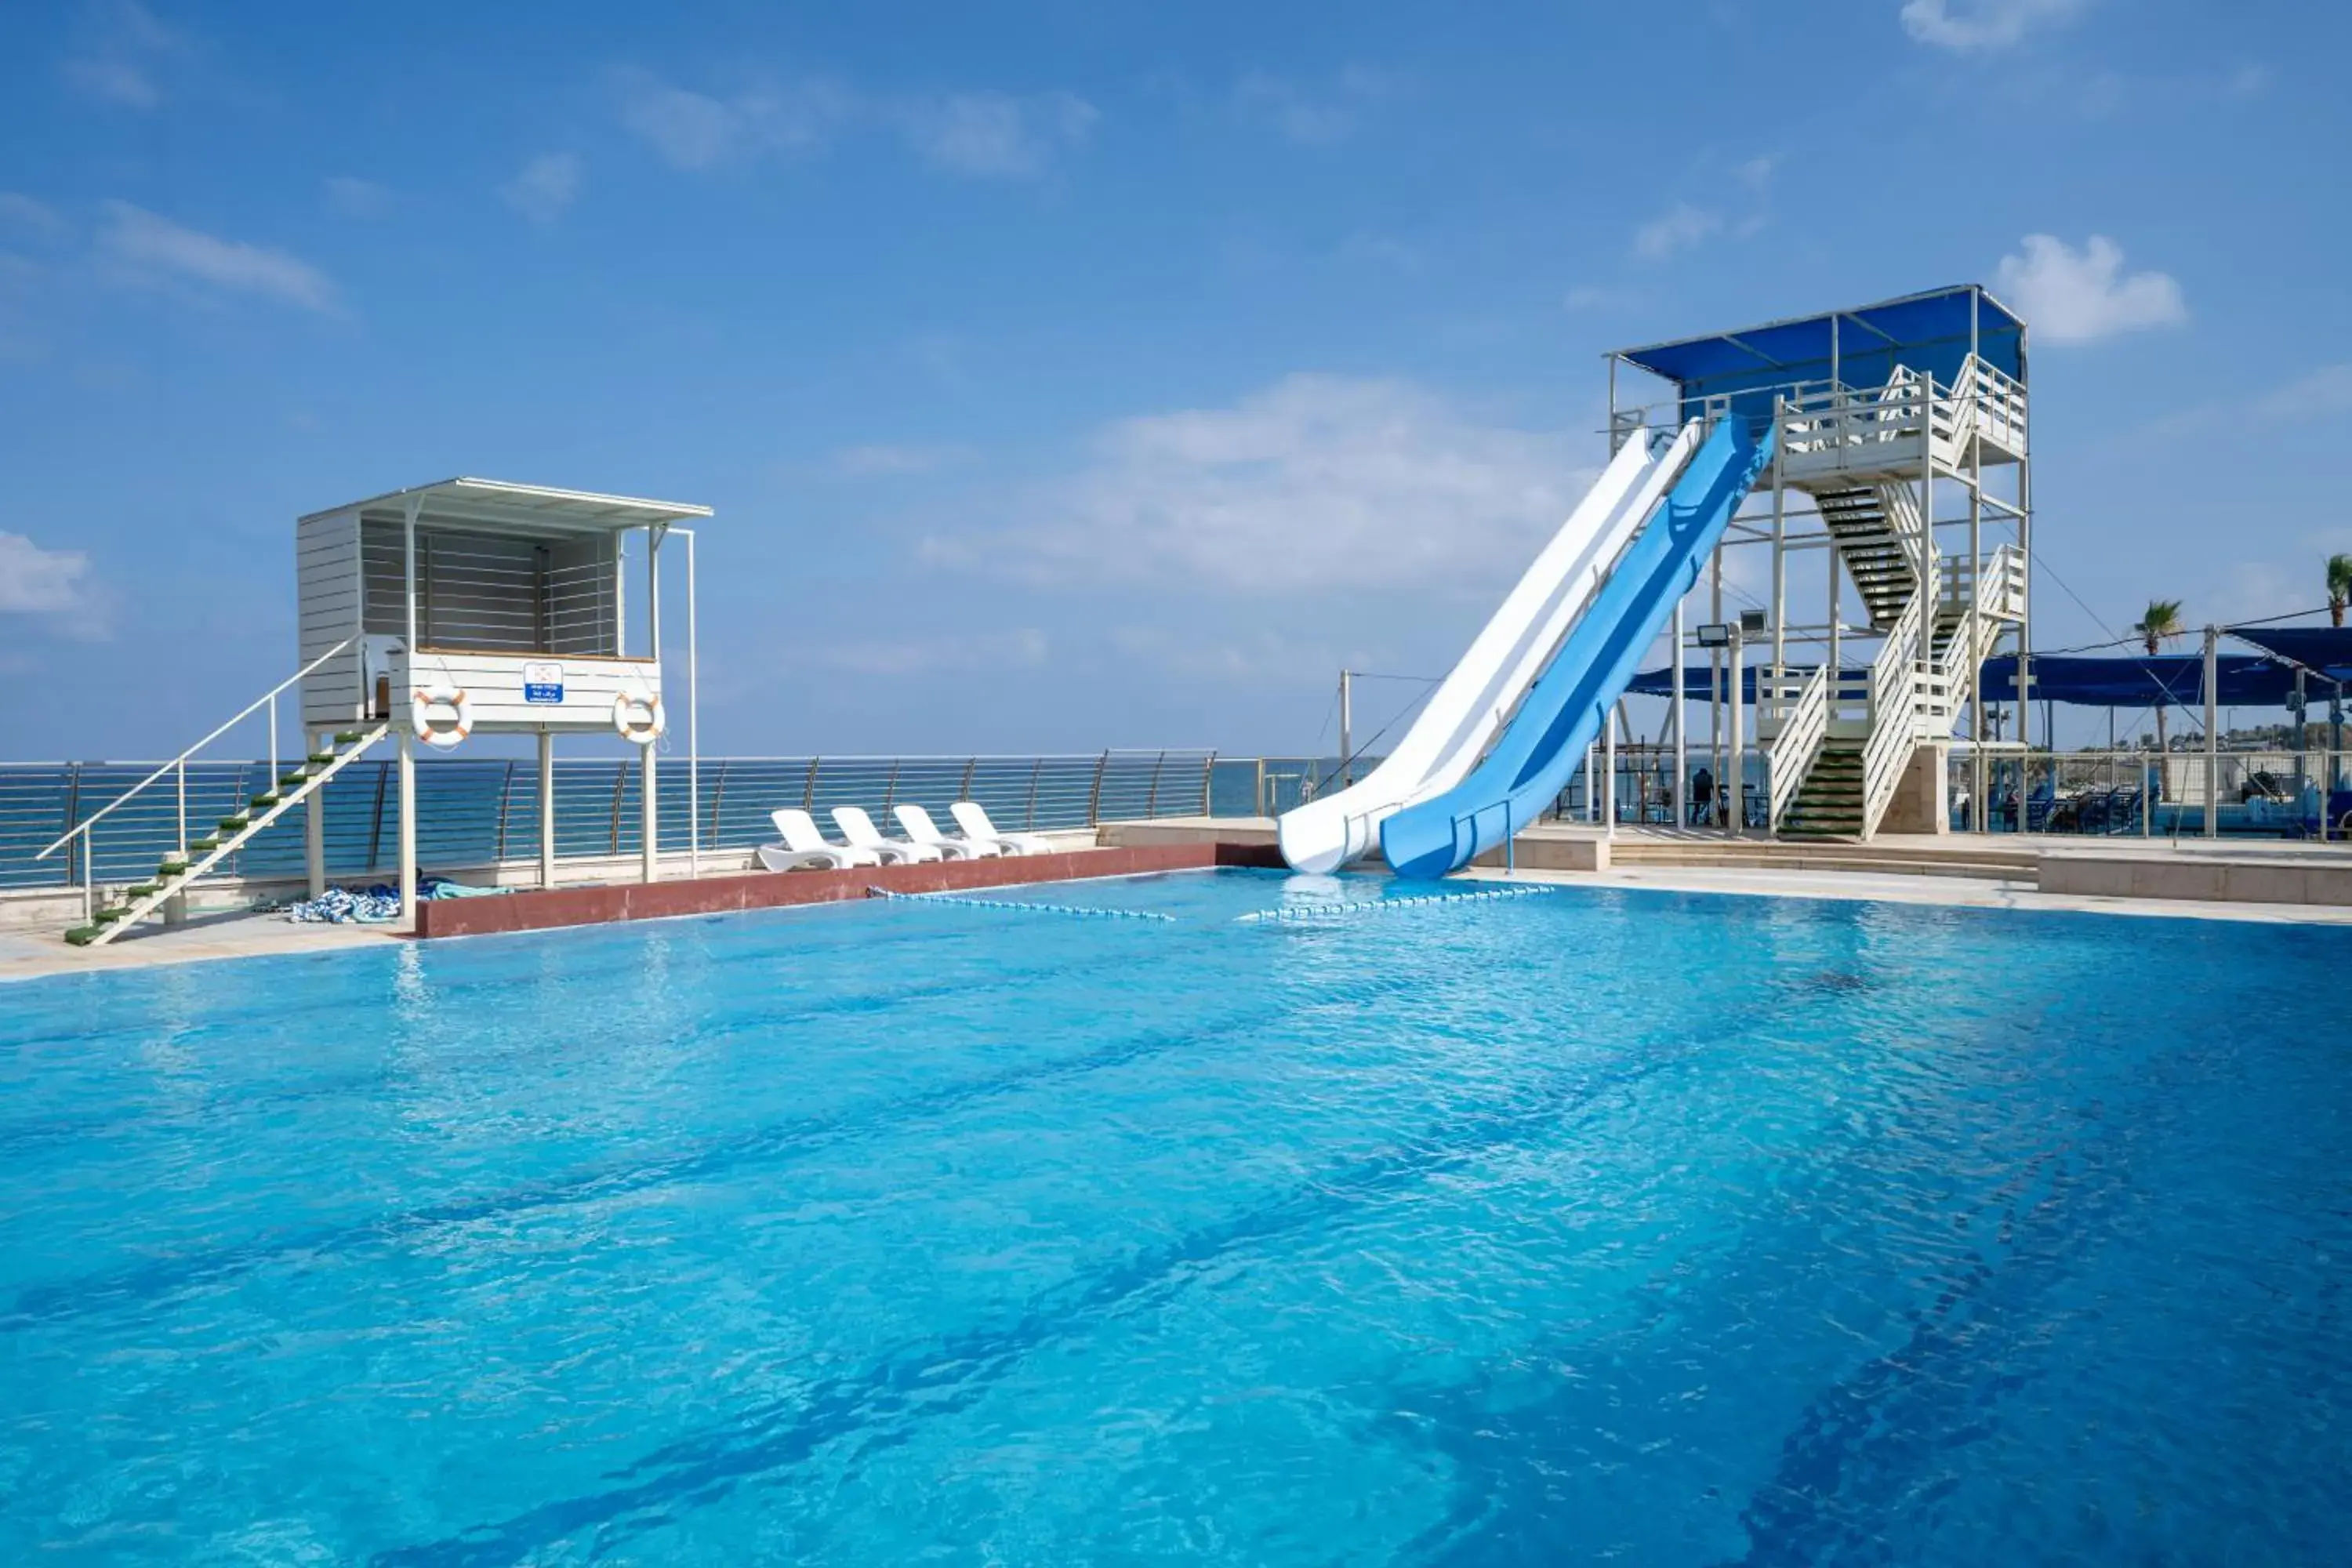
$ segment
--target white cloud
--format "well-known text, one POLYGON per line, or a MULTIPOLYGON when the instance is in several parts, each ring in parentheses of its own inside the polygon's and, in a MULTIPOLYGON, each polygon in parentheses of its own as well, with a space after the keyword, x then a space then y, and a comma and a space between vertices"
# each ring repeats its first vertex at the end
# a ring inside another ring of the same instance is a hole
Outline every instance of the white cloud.
POLYGON ((193 49, 188 37, 163 23, 136 0, 94 0, 85 6, 80 50, 59 67, 66 80, 86 97, 105 106, 146 110, 159 107, 166 98, 158 74, 193 49))
POLYGON ((331 208, 342 216, 363 219, 379 218, 388 214, 392 205, 392 193, 383 185, 355 176, 340 175, 328 178, 324 183, 325 200, 331 208))
POLYGON ((1248 71, 1238 79, 1233 90, 1234 110, 1245 120, 1272 126, 1292 142, 1306 144, 1330 144, 1346 139, 1359 128, 1366 111, 1397 96, 1403 86, 1394 74, 1358 64, 1344 68, 1328 86, 1315 89, 1262 71, 1248 71))
POLYGON ((2254 411, 2264 417, 2284 419, 2352 412, 2352 363, 2336 363, 2314 369, 2256 400, 2254 411))
POLYGON ((1666 213, 1638 228, 1633 244, 1636 255, 1647 259, 1660 259, 1695 245, 1720 231, 1724 224, 1719 215, 1696 207, 1686 202, 1679 202, 1666 213))
POLYGON ((55 210, 37 199, 18 193, 0 191, 0 226, 41 240, 60 239, 69 232, 69 226, 55 210))
POLYGON ((1734 171, 1740 183, 1752 192, 1762 193, 1769 184, 1779 162, 1776 154, 1759 154, 1742 163, 1734 171))
POLYGON ((761 86, 724 99, 681 88, 635 72, 624 78, 623 123, 677 168, 702 170, 732 159, 803 154, 822 149, 856 109, 856 99, 845 89, 821 79, 761 86))
POLYGON ((129 203, 111 201, 101 204, 107 221, 99 237, 100 250, 132 279, 151 281, 164 277, 204 284, 222 290, 259 295, 317 311, 334 310, 337 298, 331 282, 316 268, 285 252, 222 238, 184 227, 129 203))
POLYGON ((920 446, 917 445, 867 444, 845 447, 833 454, 830 466, 839 474, 857 478, 927 473, 963 460, 971 456, 969 448, 954 445, 920 446))
POLYGON ((25 535, 0 531, 0 613, 58 616, 79 615, 90 608, 86 585, 89 559, 79 552, 44 550, 25 535))
POLYGON ((2066 22, 2084 9, 2088 0, 1906 0, 1900 15, 1904 27, 1916 40, 1935 47, 1961 51, 1991 51, 2012 47, 2035 28, 2066 22))
POLYGON ((1023 521, 989 533, 927 538, 920 557, 940 565, 988 569, 1036 584, 1187 583, 1230 593, 1268 595, 1489 583, 1499 563, 1525 561, 1592 477, 1570 460, 1566 438, 1480 422, 1410 382, 1303 374, 1291 375, 1228 406, 1127 418, 1100 432, 1087 467, 1022 500, 1023 521))
POLYGON ((2079 252, 2052 235, 2026 236, 2021 254, 2003 257, 1996 268, 1996 289, 2022 316, 2039 342, 2061 343, 2085 342, 2121 332, 2182 323, 2189 318, 2180 287, 2169 275, 2153 270, 2125 274, 2123 252, 2111 239, 2095 234, 2079 252))
POLYGON ((1045 634, 1036 628, 1021 628, 1001 633, 927 636, 827 643, 808 650, 794 660, 856 675, 901 678, 944 672, 967 673, 1036 668, 1045 663, 1049 644, 1045 634))
POLYGON ((551 223, 577 199, 583 184, 583 169, 581 158, 570 153, 550 153, 533 158, 509 181, 499 187, 499 195, 514 209, 534 222, 551 223))
POLYGON ((956 93, 909 107, 904 113, 902 127, 910 144, 929 162, 956 173, 985 177, 1028 178, 1043 174, 1057 153, 1085 144, 1099 115, 1085 100, 1062 91, 1023 98, 996 91, 956 93))

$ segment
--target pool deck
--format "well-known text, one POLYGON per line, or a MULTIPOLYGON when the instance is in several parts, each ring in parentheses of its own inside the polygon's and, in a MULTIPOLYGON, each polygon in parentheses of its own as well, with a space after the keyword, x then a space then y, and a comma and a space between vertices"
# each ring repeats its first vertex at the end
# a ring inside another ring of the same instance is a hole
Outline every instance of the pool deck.
MULTIPOLYGON (((1964 836, 1883 835, 1867 845, 1788 844, 1666 830, 1623 829, 1596 856, 1597 831, 1576 825, 1544 825, 1521 840, 1515 868, 1478 866, 1466 878, 1746 897, 1776 897, 2281 923, 2352 925, 2352 902, 2326 900, 2352 870, 2352 847, 2233 842, 2105 841, 2084 844, 1964 836), (2275 888, 2297 897, 2252 896, 2275 888)), ((934 891, 1264 861, 1275 842, 1272 819, 1192 817, 1106 825, 1097 849, 1073 834, 1064 852, 1022 859, 838 873, 724 873, 646 884, 622 881, 425 906, 424 935, 434 937, 709 913, 865 897, 866 886, 905 884, 895 890, 934 891)), ((276 914, 228 911, 197 915, 177 930, 149 922, 100 949, 72 949, 50 930, 0 930, 0 982, 253 956, 321 953, 410 940, 412 932, 389 925, 297 925, 276 914)))

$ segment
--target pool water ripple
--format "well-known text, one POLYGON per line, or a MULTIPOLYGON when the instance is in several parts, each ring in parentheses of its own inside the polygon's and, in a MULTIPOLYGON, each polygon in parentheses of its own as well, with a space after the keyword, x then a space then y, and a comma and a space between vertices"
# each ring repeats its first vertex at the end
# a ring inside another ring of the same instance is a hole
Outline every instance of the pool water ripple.
POLYGON ((493 1562, 1692 1562, 2326 1561, 2351 1453, 2341 1264, 2352 1235, 2338 1173, 2352 1145, 2340 1030, 2313 974, 2345 972, 2345 933, 1571 890, 1392 920, 1233 922, 1286 901, 1382 897, 1381 882, 1229 873, 1090 884, 1069 901, 1171 915, 1173 921, 1053 921, 1006 911, 863 906, 17 986, 0 1025, 7 1203, 0 1211, 0 1560, 493 1562))

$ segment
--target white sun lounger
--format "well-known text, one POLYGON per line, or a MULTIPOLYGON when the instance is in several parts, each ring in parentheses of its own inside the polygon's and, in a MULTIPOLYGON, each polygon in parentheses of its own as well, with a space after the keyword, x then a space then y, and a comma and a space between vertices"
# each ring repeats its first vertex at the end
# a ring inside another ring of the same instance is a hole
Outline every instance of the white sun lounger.
POLYGON ((889 839, 883 837, 868 814, 861 806, 837 805, 830 809, 835 824, 844 837, 852 847, 878 855, 884 864, 899 864, 945 859, 945 852, 935 846, 889 839))
POLYGON ((989 841, 1003 846, 1003 853, 1025 855, 1052 853, 1052 847, 1045 839, 1034 834, 1000 832, 994 826, 982 807, 975 801, 959 801, 950 805, 950 814, 966 837, 978 841, 989 841))
POLYGON ((772 811, 771 819, 782 842, 760 846, 755 852, 760 864, 768 870, 778 871, 808 868, 838 868, 881 864, 881 858, 871 851, 827 843, 809 813, 795 807, 772 811))
POLYGON ((1004 851, 994 840, 977 840, 961 835, 952 836, 942 833, 924 807, 918 805, 899 804, 893 806, 893 813, 908 839, 913 843, 936 847, 950 858, 974 858, 999 856, 1004 851))

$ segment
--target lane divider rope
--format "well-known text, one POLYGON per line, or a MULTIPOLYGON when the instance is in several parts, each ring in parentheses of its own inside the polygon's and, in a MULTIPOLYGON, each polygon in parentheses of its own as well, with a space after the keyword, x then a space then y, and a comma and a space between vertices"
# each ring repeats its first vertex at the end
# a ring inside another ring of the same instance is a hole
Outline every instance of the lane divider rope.
POLYGON ((1176 923, 1177 917, 1160 912, 983 899, 948 892, 904 892, 871 885, 866 889, 868 897, 892 900, 942 904, 978 909, 1056 914, 1077 917, 1133 920, 1176 923))
POLYGON ((1414 895, 1368 900, 1304 903, 1250 912, 1236 917, 1236 923, 1292 923, 1346 918, 1361 914, 1387 912, 1391 910, 1549 894, 1556 890, 1551 885, 1538 885, 1445 894, 1414 895))

